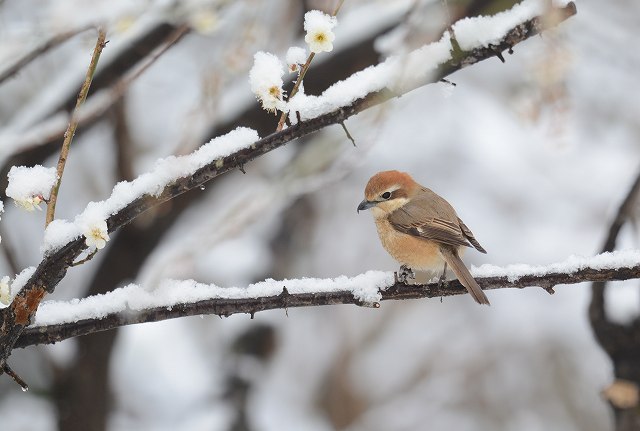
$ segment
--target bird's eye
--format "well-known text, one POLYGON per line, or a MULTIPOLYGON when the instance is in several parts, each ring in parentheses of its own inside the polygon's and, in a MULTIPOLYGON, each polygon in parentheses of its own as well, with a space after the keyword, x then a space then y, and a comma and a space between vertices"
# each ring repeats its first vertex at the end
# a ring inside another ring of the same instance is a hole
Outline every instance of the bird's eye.
POLYGON ((391 197, 391 193, 387 191, 387 192, 384 193, 380 196, 385 200, 390 198, 391 197))

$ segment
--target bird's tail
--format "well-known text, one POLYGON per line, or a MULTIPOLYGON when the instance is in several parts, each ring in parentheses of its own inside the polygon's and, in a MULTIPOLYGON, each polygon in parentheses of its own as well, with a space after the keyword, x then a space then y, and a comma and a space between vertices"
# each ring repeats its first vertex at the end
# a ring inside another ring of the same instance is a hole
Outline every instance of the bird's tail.
POLYGON ((453 271, 458 279, 477 303, 482 304, 491 305, 486 295, 472 276, 467 268, 460 258, 456 250, 448 247, 441 247, 440 251, 447 264, 453 271))

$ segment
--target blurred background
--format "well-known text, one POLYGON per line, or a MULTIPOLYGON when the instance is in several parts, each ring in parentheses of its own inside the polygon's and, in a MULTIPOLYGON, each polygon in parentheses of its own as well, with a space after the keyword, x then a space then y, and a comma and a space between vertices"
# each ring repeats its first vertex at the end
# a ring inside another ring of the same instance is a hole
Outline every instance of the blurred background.
MULTIPOLYGON (((231 172, 144 215, 119 231, 91 262, 71 270, 49 299, 70 299, 106 292, 133 281, 152 289, 163 278, 188 278, 224 286, 242 286, 267 278, 331 277, 398 268, 379 244, 371 214, 355 214, 368 178, 378 170, 402 169, 449 200, 489 254, 466 253, 469 265, 545 264, 599 252, 611 222, 640 168, 639 32, 640 3, 632 0, 609 2, 579 0, 578 14, 556 29, 517 45, 504 64, 494 57, 450 76, 455 86, 443 83, 428 86, 346 120, 356 148, 336 125, 277 150, 245 167, 247 173, 231 172)), ((44 346, 14 350, 11 366, 31 384, 27 394, 7 378, 0 379, 0 421, 2 430, 446 430, 613 430, 615 417, 600 393, 615 380, 612 360, 595 340, 587 313, 592 290, 587 284, 558 287, 553 297, 541 289, 490 291, 491 308, 477 306, 469 296, 383 303, 381 309, 336 306, 274 311, 224 318, 205 316, 132 326, 44 346)), ((55 216, 71 219, 92 200, 106 199, 115 183, 149 171, 157 158, 190 152, 205 142, 240 125, 257 129, 262 137, 276 130, 277 117, 262 110, 249 89, 248 74, 256 50, 270 51, 283 58, 288 46, 304 46, 303 15, 309 9, 333 10, 336 1, 289 0, 99 1, 0 0, 0 75, 38 47, 51 45, 32 61, 0 79, 0 188, 3 194, 11 165, 55 165, 66 124, 88 64, 97 33, 89 26, 104 23, 110 39, 101 58, 86 112, 72 145, 55 216), (159 57, 153 51, 178 40, 159 57), (155 59, 141 75, 136 71, 155 59)), ((483 0, 346 0, 339 14, 333 52, 317 55, 304 83, 307 94, 315 94, 364 67, 436 40, 453 20, 508 9, 516 2, 483 0)), ((4 198, 6 211, 0 223, 0 275, 12 275, 40 261, 44 213, 24 213, 4 198)), ((637 281, 613 284, 606 292, 607 317, 621 326, 631 324, 640 309, 637 281)), ((618 248, 636 247, 638 237, 633 223, 622 230, 618 248)))

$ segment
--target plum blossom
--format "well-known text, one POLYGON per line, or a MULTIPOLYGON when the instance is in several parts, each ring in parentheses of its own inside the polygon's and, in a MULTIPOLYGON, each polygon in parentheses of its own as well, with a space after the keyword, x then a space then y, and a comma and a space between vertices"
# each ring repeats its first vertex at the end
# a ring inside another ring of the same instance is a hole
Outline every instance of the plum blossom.
POLYGON ((108 230, 107 225, 105 220, 99 220, 87 225, 86 224, 83 234, 86 238, 85 243, 88 247, 94 247, 97 249, 101 249, 105 247, 106 243, 109 239, 108 230))
POLYGON ((8 185, 6 189, 6 194, 13 199, 17 206, 27 211, 41 210, 40 205, 50 195, 51 189, 57 180, 58 176, 55 168, 46 168, 39 165, 32 166, 34 167, 13 166, 8 173, 8 185))
POLYGON ((337 20, 336 17, 326 14, 318 10, 313 10, 305 13, 304 28, 306 32, 305 41, 309 46, 310 51, 314 53, 329 52, 333 50, 333 43, 335 36, 332 30, 337 24, 337 20))
POLYGON ((249 78, 251 89, 258 99, 262 104, 263 109, 272 112, 278 110, 282 111, 287 106, 283 99, 284 95, 282 75, 284 75, 282 64, 278 58, 273 54, 260 51, 254 55, 254 65, 250 71, 249 78))

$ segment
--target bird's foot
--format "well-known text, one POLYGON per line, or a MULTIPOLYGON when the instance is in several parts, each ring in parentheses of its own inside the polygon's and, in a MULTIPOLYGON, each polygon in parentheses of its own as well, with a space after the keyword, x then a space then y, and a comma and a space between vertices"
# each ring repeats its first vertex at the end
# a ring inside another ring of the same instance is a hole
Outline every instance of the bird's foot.
POLYGON ((415 274, 413 270, 405 265, 402 265, 399 270, 399 271, 394 273, 396 283, 399 283, 408 284, 407 281, 415 279, 415 274))
POLYGON ((438 289, 442 289, 444 287, 448 287, 448 282, 446 279, 447 263, 445 262, 444 266, 443 271, 438 281, 438 289))
POLYGON ((438 286, 437 284, 438 289, 447 288, 449 284, 449 282, 450 281, 446 280, 446 275, 444 270, 442 274, 439 278, 438 281, 438 286))

